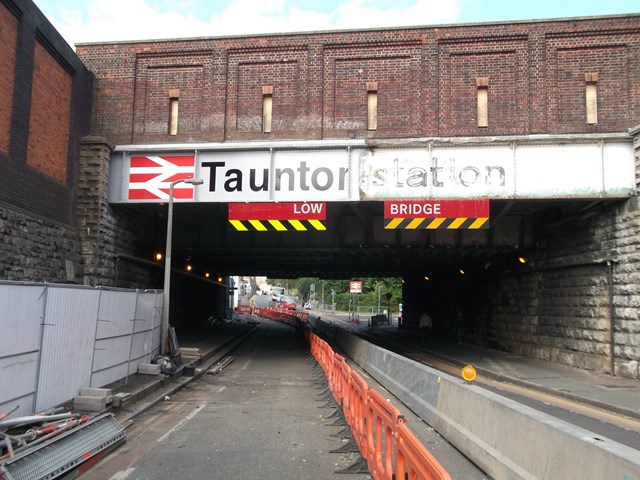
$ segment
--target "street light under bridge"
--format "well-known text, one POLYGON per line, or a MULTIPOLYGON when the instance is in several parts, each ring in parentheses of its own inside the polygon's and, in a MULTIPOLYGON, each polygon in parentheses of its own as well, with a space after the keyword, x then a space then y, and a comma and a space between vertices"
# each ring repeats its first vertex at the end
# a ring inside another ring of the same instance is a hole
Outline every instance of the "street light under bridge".
POLYGON ((201 185, 205 182, 199 178, 187 178, 174 181, 170 183, 167 224, 167 232, 165 254, 164 283, 163 290, 163 302, 161 332, 161 343, 160 347, 163 354, 170 354, 169 337, 169 320, 170 298, 171 266, 172 236, 173 212, 174 188, 177 184, 182 183, 193 185, 201 185))

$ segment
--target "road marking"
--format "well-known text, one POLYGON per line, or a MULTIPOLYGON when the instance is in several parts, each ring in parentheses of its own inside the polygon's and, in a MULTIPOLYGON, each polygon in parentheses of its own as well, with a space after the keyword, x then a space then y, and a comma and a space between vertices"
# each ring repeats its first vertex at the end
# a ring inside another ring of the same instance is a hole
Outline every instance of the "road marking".
POLYGON ((127 469, 122 471, 118 472, 109 479, 110 480, 123 480, 127 478, 130 474, 134 472, 136 468, 135 467, 131 467, 127 469))
POLYGON ((159 443, 163 441, 168 438, 171 434, 179 430, 183 426, 190 420, 196 416, 206 405, 204 404, 199 406, 195 409, 188 415, 171 429, 161 436, 157 441, 159 443))

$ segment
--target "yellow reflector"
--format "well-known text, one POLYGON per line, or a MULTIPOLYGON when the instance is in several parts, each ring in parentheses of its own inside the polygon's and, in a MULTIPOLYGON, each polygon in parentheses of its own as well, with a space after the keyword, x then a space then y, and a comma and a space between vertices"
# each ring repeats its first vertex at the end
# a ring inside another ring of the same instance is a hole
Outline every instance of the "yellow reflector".
POLYGON ((476 377, 476 371, 474 367, 470 365, 466 365, 461 371, 461 375, 464 380, 468 382, 469 382, 473 381, 476 377))

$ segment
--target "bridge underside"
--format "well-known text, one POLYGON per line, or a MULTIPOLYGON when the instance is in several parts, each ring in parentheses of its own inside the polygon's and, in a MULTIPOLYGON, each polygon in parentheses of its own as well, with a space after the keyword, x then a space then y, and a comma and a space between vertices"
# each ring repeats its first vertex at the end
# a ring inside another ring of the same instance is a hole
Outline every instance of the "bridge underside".
MULTIPOLYGON (((481 230, 384 230, 383 202, 327 202, 326 231, 239 232, 230 227, 226 203, 191 203, 174 205, 173 267, 179 269, 191 264, 194 276, 209 272, 213 275, 266 275, 273 278, 293 278, 303 276, 334 278, 447 274, 457 272, 461 269, 496 273, 519 267, 518 257, 527 257, 540 248, 535 237, 538 226, 578 214, 602 204, 605 200, 491 200, 490 205, 490 228, 481 230)), ((160 204, 130 204, 116 208, 153 218, 156 225, 157 238, 148 241, 149 249, 164 252, 165 238, 161 233, 166 226, 167 206, 160 204)))

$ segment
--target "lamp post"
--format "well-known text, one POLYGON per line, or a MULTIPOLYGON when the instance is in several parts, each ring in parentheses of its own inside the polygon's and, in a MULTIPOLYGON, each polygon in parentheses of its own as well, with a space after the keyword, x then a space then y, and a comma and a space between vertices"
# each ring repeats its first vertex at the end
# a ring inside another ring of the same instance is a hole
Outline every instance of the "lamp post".
POLYGON ((163 303, 161 333, 161 342, 160 349, 163 354, 169 353, 170 349, 168 340, 169 328, 170 289, 171 273, 172 230, 173 213, 174 188, 178 183, 183 183, 193 185, 200 185, 205 182, 199 178, 187 178, 174 181, 170 183, 167 224, 167 232, 165 254, 164 281, 163 292, 163 303))

